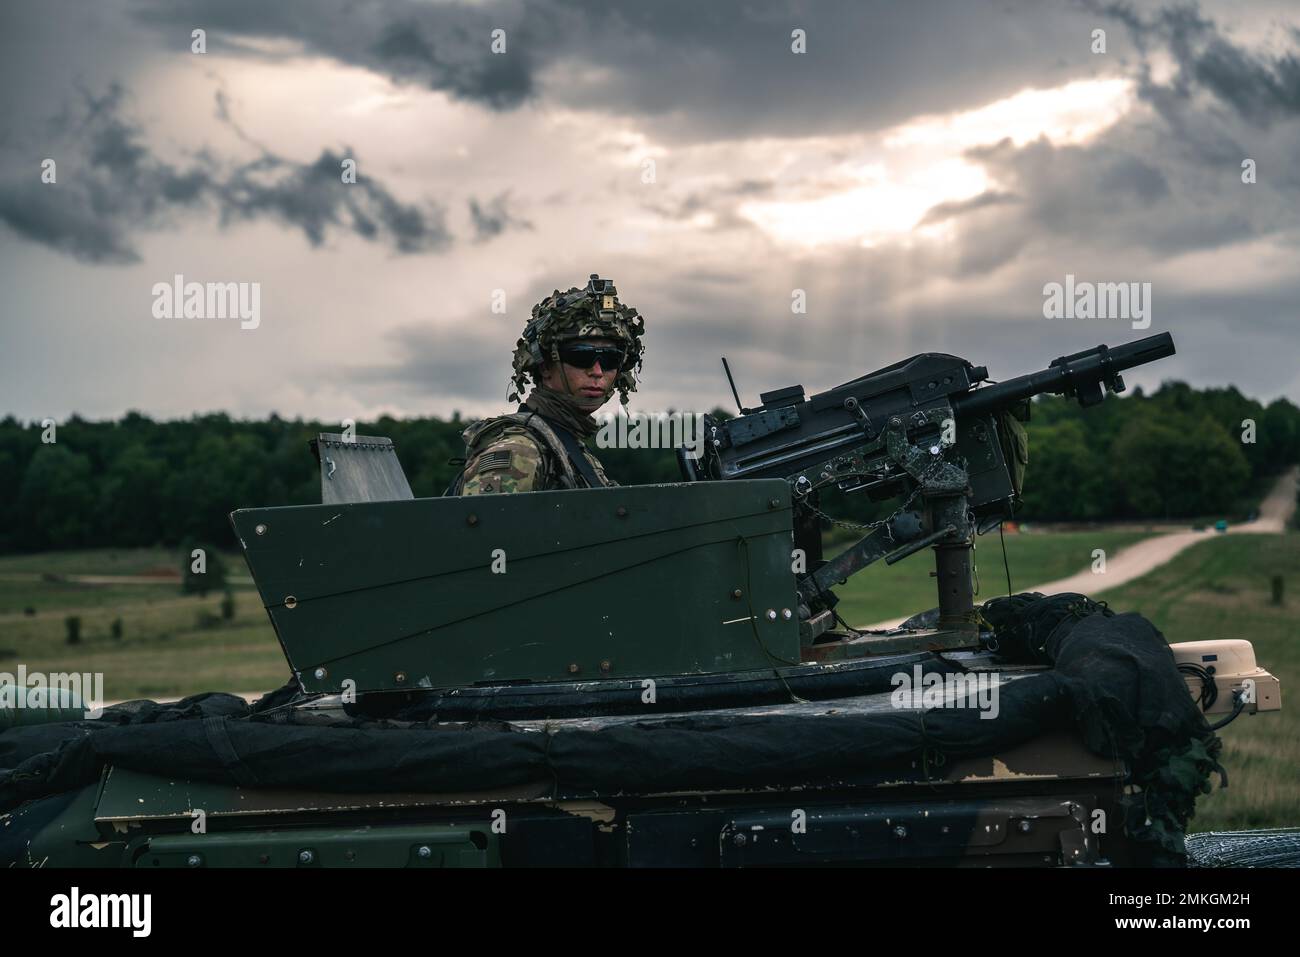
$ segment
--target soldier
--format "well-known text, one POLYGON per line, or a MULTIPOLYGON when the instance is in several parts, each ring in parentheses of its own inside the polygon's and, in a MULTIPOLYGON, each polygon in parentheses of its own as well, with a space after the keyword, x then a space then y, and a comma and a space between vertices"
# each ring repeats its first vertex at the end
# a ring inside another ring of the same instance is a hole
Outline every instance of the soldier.
POLYGON ((511 400, 517 400, 531 379, 534 388, 517 412, 481 421, 465 430, 466 466, 448 492, 465 495, 611 486, 615 484, 583 442, 600 428, 593 415, 617 390, 624 405, 634 389, 642 358, 644 321, 634 308, 619 303, 613 282, 592 274, 586 287, 555 292, 536 305, 514 352, 511 400))

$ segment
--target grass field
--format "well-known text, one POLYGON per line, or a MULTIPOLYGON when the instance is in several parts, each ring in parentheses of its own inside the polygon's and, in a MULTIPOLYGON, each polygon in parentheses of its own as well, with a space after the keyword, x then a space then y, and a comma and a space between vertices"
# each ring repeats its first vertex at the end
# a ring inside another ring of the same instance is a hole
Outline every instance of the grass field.
POLYGON ((220 618, 221 594, 213 593, 204 598, 181 595, 179 580, 149 584, 89 583, 72 580, 49 580, 48 576, 136 576, 171 572, 179 565, 179 555, 164 549, 118 549, 0 557, 0 671, 14 672, 19 661, 31 672, 103 672, 105 699, 176 697, 208 690, 250 691, 271 690, 287 681, 289 669, 240 555, 224 555, 235 600, 235 616, 228 622, 220 618), (70 614, 81 618, 81 643, 68 646, 64 621, 70 614), (122 620, 122 638, 110 637, 113 620, 122 620))
MULTIPOLYGON (((178 574, 180 566, 180 550, 160 548, 98 549, 75 551, 45 552, 37 554, 0 555, 0 574, 37 572, 54 574, 119 575, 178 574)), ((244 571, 242 558, 235 556, 239 562, 239 570, 244 571)))
MULTIPOLYGON (((927 549, 889 567, 882 562, 872 565, 833 590, 842 599, 836 609, 851 626, 862 626, 927 610, 938 604, 934 579, 928 576, 934 567, 932 553, 927 549)), ((1125 546, 1147 536, 1137 531, 1085 531, 1006 535, 1006 550, 1013 588, 1019 592, 1034 585, 1058 580, 1091 566, 1093 550, 1100 548, 1111 557, 1125 546)), ((977 602, 1006 592, 1006 579, 1001 546, 996 532, 977 537, 974 557, 979 583, 977 602)), ((828 557, 836 552, 828 549, 828 557)))
MULTIPOLYGON (((41 614, 80 614, 88 608, 120 609, 178 598, 180 555, 178 551, 161 548, 133 549, 106 549, 0 556, 0 635, 4 634, 3 623, 5 616, 31 609, 41 614), (171 582, 87 582, 75 580, 81 576, 122 578, 172 576, 171 582)), ((238 553, 221 553, 228 572, 227 579, 234 589, 253 586, 243 559, 238 553)))
POLYGON ((1138 612, 1152 620, 1170 642, 1215 638, 1245 638, 1252 642, 1258 663, 1281 680, 1283 711, 1242 716, 1218 733, 1225 743, 1223 763, 1229 774, 1229 787, 1200 798, 1190 829, 1197 831, 1300 825, 1300 699, 1294 696, 1300 685, 1300 532, 1281 535, 1220 536, 1191 547, 1169 563, 1138 580, 1102 595, 1114 609, 1138 612), (1274 574, 1282 575, 1288 592, 1281 607, 1270 604, 1270 580, 1274 574))

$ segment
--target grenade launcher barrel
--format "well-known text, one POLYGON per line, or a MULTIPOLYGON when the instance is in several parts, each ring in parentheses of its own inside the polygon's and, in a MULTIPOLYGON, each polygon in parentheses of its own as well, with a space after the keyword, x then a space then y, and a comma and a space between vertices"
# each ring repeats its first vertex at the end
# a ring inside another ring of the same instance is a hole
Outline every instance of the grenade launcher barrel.
POLYGON ((1104 345, 1054 360, 1047 369, 976 389, 953 397, 953 407, 959 414, 972 415, 1004 409, 1024 399, 1047 393, 1076 397, 1083 407, 1094 405, 1103 400, 1102 384, 1115 394, 1124 390, 1121 372, 1175 354, 1175 348, 1170 333, 1162 333, 1111 348, 1104 345))

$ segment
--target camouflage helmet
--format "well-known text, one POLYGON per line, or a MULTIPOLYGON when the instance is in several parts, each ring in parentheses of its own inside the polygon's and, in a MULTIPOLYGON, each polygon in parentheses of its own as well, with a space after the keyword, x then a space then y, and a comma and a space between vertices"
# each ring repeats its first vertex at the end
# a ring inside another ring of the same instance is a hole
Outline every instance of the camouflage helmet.
POLYGON ((531 316, 515 349, 509 399, 513 401, 526 390, 530 377, 535 384, 540 382, 540 369, 545 361, 558 361, 558 343, 563 340, 590 337, 602 337, 615 340, 627 350, 627 360, 615 379, 615 386, 624 404, 628 402, 628 394, 636 390, 636 373, 640 370, 644 349, 641 338, 644 333, 644 321, 635 308, 621 304, 613 281, 592 274, 584 288, 573 287, 562 294, 558 289, 533 307, 531 316))

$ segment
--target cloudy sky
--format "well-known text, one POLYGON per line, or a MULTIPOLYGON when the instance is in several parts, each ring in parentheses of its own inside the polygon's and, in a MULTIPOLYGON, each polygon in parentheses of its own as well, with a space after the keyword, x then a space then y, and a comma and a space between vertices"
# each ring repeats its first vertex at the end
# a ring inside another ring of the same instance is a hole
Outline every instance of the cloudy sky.
POLYGON ((115 0, 27 3, 0 3, 0 289, 0 415, 114 417, 132 408, 160 418, 202 412, 362 419, 377 414, 485 414, 503 408, 512 346, 537 298, 601 273, 647 318, 646 367, 632 406, 646 411, 731 405, 718 357, 728 355, 745 397, 796 382, 815 392, 923 350, 962 354, 1000 378, 1037 369, 1063 353, 1169 330, 1180 354, 1127 377, 1133 386, 1177 377, 1198 386, 1234 384, 1257 399, 1300 398, 1300 11, 1293 0, 1218 0, 1193 4, 957 0, 878 2, 434 2, 426 0, 115 0), (1124 319, 1044 319, 1044 285, 1071 274, 1079 281, 1151 283, 1151 328, 1137 331, 1124 319), (261 324, 155 316, 153 286, 179 274, 187 281, 259 283, 261 324), (341 182, 344 160, 356 161, 356 183, 341 182), (791 312, 793 291, 804 290, 807 313, 791 312), (206 53, 193 52, 193 30, 204 30, 206 53), (44 160, 54 159, 54 183, 41 181, 44 160), (1243 161, 1254 160, 1255 183, 1243 183, 1243 161))

